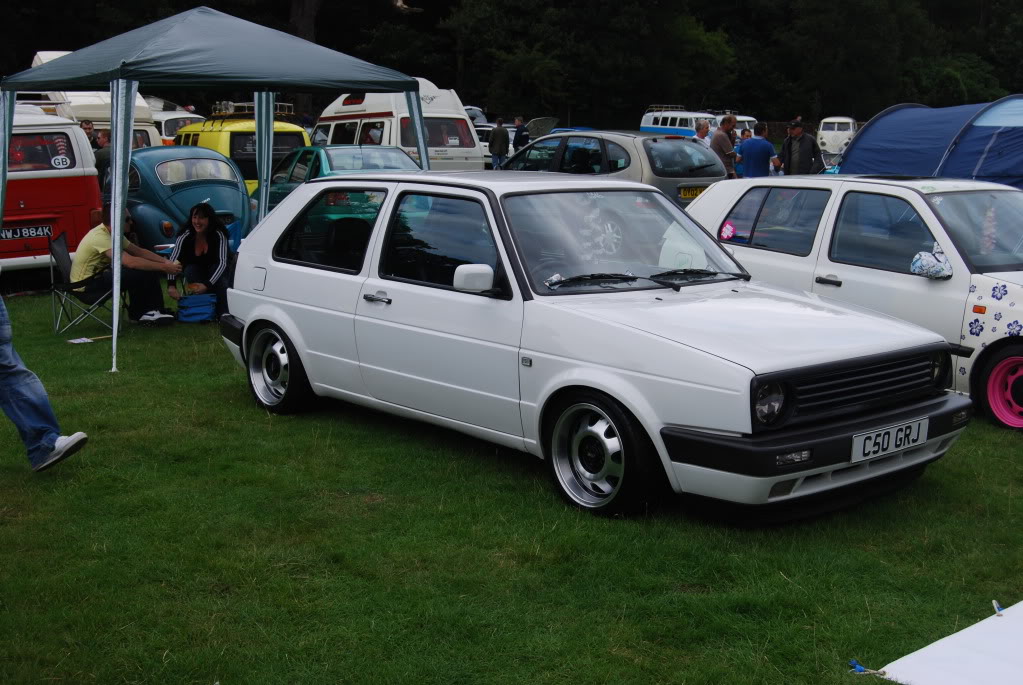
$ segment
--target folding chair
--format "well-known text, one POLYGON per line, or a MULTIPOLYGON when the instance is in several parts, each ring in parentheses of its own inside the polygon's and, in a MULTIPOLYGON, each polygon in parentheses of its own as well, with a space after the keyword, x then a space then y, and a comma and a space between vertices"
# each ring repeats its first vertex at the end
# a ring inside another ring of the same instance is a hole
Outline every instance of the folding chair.
POLYGON ((54 326, 54 332, 59 335, 87 318, 92 318, 112 330, 112 311, 109 307, 109 302, 112 295, 112 288, 102 295, 92 293, 78 292, 77 290, 99 279, 99 274, 77 282, 71 282, 72 261, 66 243, 66 234, 62 233, 55 239, 49 239, 51 286, 51 296, 54 326), (111 315, 111 323, 105 321, 96 315, 99 311, 105 311, 111 315), (60 283, 54 277, 54 268, 60 274, 60 283))

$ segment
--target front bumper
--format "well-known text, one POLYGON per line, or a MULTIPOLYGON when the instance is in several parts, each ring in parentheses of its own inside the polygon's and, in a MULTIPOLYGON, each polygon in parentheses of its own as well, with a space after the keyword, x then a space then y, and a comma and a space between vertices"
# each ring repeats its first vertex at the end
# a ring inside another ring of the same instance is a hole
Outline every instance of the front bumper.
POLYGON ((734 437, 717 435, 670 427, 661 430, 661 436, 682 491, 747 504, 759 504, 807 496, 922 465, 940 458, 955 441, 969 420, 952 421, 954 416, 970 415, 972 403, 967 397, 949 392, 941 396, 847 420, 830 421, 824 426, 814 426, 734 437), (927 441, 904 450, 865 461, 851 462, 853 435, 923 418, 928 418, 927 441), (810 461, 788 466, 776 466, 776 455, 812 450, 810 461))

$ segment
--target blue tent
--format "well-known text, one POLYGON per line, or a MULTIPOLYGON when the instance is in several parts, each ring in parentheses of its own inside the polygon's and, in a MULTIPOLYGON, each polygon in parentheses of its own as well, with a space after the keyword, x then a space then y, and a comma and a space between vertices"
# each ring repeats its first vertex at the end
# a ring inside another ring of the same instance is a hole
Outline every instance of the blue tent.
POLYGON ((932 108, 918 104, 902 104, 891 107, 878 114, 859 131, 844 153, 840 169, 842 174, 887 174, 974 179, 997 182, 1023 188, 1023 95, 1012 95, 994 102, 943 108, 932 108))

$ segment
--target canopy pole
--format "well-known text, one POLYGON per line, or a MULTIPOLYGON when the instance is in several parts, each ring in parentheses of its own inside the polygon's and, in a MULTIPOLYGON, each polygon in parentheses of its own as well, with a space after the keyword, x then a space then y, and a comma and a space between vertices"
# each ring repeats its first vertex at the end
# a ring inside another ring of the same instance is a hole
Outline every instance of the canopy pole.
POLYGON ((112 150, 110 167, 112 176, 111 223, 108 227, 112 237, 113 315, 112 346, 112 373, 117 373, 117 355, 120 314, 122 243, 126 202, 127 179, 131 152, 134 108, 138 82, 121 79, 110 81, 111 102, 112 150))
POLYGON ((272 163, 275 99, 275 94, 271 92, 255 92, 256 153, 258 184, 258 212, 257 223, 266 216, 269 199, 269 186, 272 163))
POLYGON ((423 170, 430 171, 430 164, 427 143, 427 138, 424 119, 421 107, 420 98, 418 92, 412 91, 406 91, 405 95, 409 112, 412 122, 412 127, 416 137, 416 143, 419 156, 420 165, 423 170))
POLYGON ((15 91, 0 91, 0 226, 2 226, 2 217, 5 204, 8 169, 8 154, 11 141, 16 95, 15 91))

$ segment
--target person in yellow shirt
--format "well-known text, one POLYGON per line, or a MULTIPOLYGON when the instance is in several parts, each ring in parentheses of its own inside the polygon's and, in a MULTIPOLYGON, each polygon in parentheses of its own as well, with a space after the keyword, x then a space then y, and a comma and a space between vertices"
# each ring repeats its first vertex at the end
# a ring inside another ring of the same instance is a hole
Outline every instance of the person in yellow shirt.
MULTIPOLYGON (((157 325, 169 324, 175 319, 162 311, 163 299, 160 274, 177 274, 181 272, 181 265, 136 245, 124 238, 122 242, 121 268, 121 284, 128 294, 128 309, 129 319, 138 323, 157 325)), ((90 230, 79 243, 72 265, 71 280, 75 283, 88 279, 87 283, 79 290, 81 299, 94 302, 109 291, 113 284, 112 263, 112 236, 108 227, 111 222, 111 206, 105 203, 103 207, 103 223, 90 230)), ((131 220, 126 211, 124 226, 126 231, 130 229, 131 220)))

